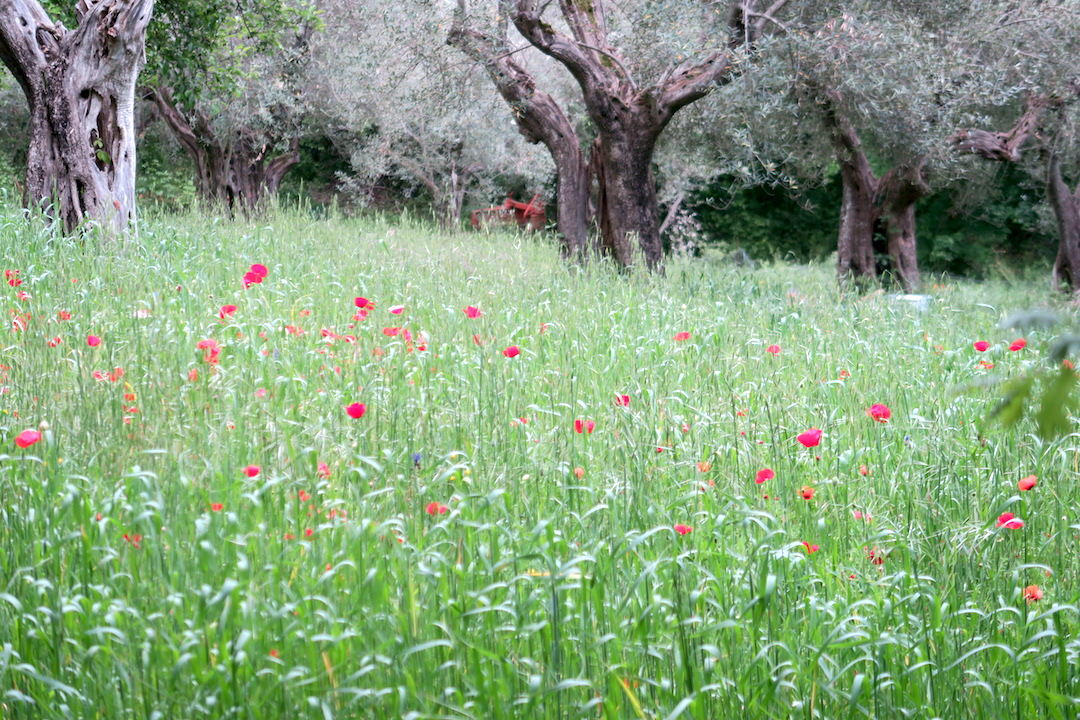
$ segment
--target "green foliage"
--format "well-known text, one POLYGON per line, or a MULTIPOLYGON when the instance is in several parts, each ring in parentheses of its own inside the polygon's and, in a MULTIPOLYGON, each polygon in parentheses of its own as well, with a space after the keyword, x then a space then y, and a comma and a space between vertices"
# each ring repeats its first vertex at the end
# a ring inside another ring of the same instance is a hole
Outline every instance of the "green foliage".
POLYGON ((196 200, 196 189, 194 183, 195 170, 190 159, 167 135, 167 131, 159 124, 153 124, 142 136, 137 157, 136 188, 141 210, 179 212, 191 208, 196 200))
POLYGON ((248 72, 247 61, 253 56, 273 54, 281 49, 285 32, 298 31, 303 25, 319 23, 314 3, 307 0, 156 0, 153 20, 147 31, 148 60, 140 81, 152 85, 165 85, 173 88, 175 99, 186 109, 193 108, 201 99, 226 97, 238 93, 238 80, 248 72))
POLYGON ((712 183, 695 194, 689 203, 699 220, 706 235, 711 241, 744 248, 752 257, 806 262, 823 259, 836 250, 840 189, 838 176, 833 176, 826 184, 805 190, 798 200, 782 189, 763 186, 739 188, 736 178, 726 178, 712 183))
MULTIPOLYGON (((975 189, 970 185, 935 193, 917 204, 919 262, 924 271, 976 278, 1015 273, 1048 272, 1056 247, 1057 239, 1041 216, 1036 202, 1039 192, 1026 186, 1023 169, 1005 164, 975 189)), ((822 184, 804 190, 797 199, 781 189, 762 186, 739 188, 737 178, 729 177, 711 183, 695 193, 690 202, 710 242, 744 247, 756 259, 779 258, 802 262, 823 260, 836 251, 841 194, 838 174, 834 173, 822 184)), ((883 257, 886 249, 883 237, 875 243, 883 257)))

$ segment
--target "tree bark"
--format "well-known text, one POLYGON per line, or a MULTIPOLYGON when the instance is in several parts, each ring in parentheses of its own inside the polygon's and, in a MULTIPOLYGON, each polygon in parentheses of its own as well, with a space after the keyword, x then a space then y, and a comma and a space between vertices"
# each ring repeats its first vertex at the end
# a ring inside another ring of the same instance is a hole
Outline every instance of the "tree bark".
POLYGON ((513 59, 504 35, 493 36, 467 26, 464 0, 459 0, 458 9, 447 42, 483 67, 512 111, 519 132, 530 144, 542 143, 551 155, 556 170, 557 210, 556 226, 561 238, 564 256, 580 259, 584 258, 588 245, 588 214, 591 179, 579 137, 563 111, 551 96, 539 90, 532 75, 513 59))
POLYGON ((824 107, 824 121, 840 168, 842 187, 842 200, 838 238, 837 279, 842 286, 854 282, 857 286, 877 277, 876 262, 873 246, 873 237, 879 214, 877 203, 879 184, 854 127, 840 109, 840 95, 836 90, 808 83, 824 107))
POLYGON ((641 251, 648 267, 654 269, 660 267, 663 257, 659 226, 659 209, 651 160, 656 137, 650 132, 635 136, 628 133, 601 135, 598 143, 599 157, 604 171, 600 175, 602 201, 599 211, 605 247, 610 247, 617 262, 625 268, 633 264, 635 248, 641 251))
POLYGON ((1060 165, 1056 154, 1050 153, 1047 159, 1047 197, 1056 217, 1060 233, 1059 248, 1053 271, 1052 285, 1058 290, 1062 290, 1062 281, 1066 282, 1074 293, 1080 291, 1080 182, 1074 190, 1070 190, 1062 175, 1060 165))
POLYGON ((875 203, 877 183, 863 154, 856 158, 841 159, 840 164, 842 187, 842 201, 838 239, 837 276, 841 286, 853 283, 859 285, 877 278, 876 263, 873 246, 873 237, 878 218, 878 209, 875 203))
POLYGON ((885 227, 891 271, 907 292, 917 292, 922 284, 917 258, 915 206, 918 200, 930 194, 931 190, 924 177, 922 162, 918 166, 909 168, 895 168, 882 178, 880 188, 882 212, 881 217, 885 227))
POLYGON ((254 133, 240 129, 226 137, 221 137, 214 129, 208 115, 200 110, 190 112, 190 118, 180 111, 168 87, 146 89, 146 95, 154 104, 158 114, 194 163, 196 170, 196 187, 201 199, 209 204, 224 207, 230 212, 238 210, 245 215, 257 212, 267 198, 275 196, 286 173, 300 161, 298 138, 291 139, 286 151, 268 161, 269 143, 256 139, 254 133))
POLYGON ((29 104, 31 129, 25 192, 25 203, 41 207, 69 233, 88 220, 100 222, 120 232, 136 221, 134 103, 137 77, 145 62, 145 33, 153 8, 153 0, 80 0, 76 6, 77 28, 70 30, 52 22, 37 0, 0 0, 0 58, 20 83, 29 104))

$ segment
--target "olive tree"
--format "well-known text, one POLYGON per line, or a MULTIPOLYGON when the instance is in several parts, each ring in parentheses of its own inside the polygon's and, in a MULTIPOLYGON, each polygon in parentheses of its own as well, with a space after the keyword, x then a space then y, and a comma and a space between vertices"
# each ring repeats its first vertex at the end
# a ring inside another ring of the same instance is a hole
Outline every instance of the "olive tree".
POLYGON ((433 215, 444 228, 455 228, 470 197, 485 205, 496 200, 498 188, 516 182, 532 193, 542 191, 552 171, 549 160, 522 141, 501 108, 499 97, 480 73, 440 39, 451 21, 451 8, 422 0, 357 4, 343 0, 322 0, 320 7, 326 20, 326 30, 315 39, 311 91, 327 125, 336 126, 342 148, 350 157, 353 170, 352 185, 361 191, 385 182, 430 198, 433 215))
POLYGON ((471 8, 461 0, 448 41, 483 67, 510 108, 521 134, 532 143, 544 143, 555 164, 560 190, 560 228, 573 252, 585 247, 586 226, 583 222, 590 180, 595 179, 598 189, 596 212, 601 232, 601 246, 622 265, 629 265, 639 250, 649 267, 659 268, 662 260, 659 209, 653 165, 657 145, 666 128, 678 112, 738 76, 752 60, 754 46, 769 32, 785 26, 778 16, 794 4, 780 0, 767 5, 753 0, 737 0, 727 3, 635 1, 616 4, 607 0, 540 2, 533 0, 497 0, 471 8), (526 47, 553 59, 574 81, 578 89, 573 99, 561 101, 516 57, 526 47), (571 118, 570 105, 581 105, 595 137, 586 166, 582 140, 571 118))
POLYGON ((74 23, 70 29, 36 0, 0 0, 0 59, 19 82, 29 107, 30 131, 25 190, 25 202, 46 208, 69 232, 87 220, 97 220, 119 231, 135 220, 135 95, 138 76, 145 62, 145 39, 154 5, 154 0, 78 0, 68 18, 74 23))

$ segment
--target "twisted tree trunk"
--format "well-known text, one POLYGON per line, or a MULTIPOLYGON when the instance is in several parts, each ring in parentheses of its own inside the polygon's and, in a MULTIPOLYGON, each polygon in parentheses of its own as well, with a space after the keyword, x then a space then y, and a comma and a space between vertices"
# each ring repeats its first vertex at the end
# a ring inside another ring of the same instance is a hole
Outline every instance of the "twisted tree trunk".
POLYGON ((286 173, 300 161, 298 138, 293 138, 284 152, 269 160, 270 147, 268 143, 255 137, 254 133, 240 129, 225 137, 220 136, 214 129, 208 115, 200 110, 190 113, 191 120, 181 112, 173 99, 169 87, 146 89, 146 95, 154 104, 158 114, 195 164, 196 172, 196 189, 203 200, 212 205, 219 205, 231 211, 238 210, 247 216, 258 210, 266 198, 276 195, 286 173))
POLYGON ((810 82, 808 86, 814 90, 824 107, 825 122, 840 168, 842 187, 842 202, 838 240, 837 274, 840 284, 854 283, 858 285, 877 279, 877 264, 873 244, 874 234, 880 227, 887 237, 890 268, 896 280, 909 292, 917 291, 921 280, 917 262, 915 207, 917 201, 932 192, 924 177, 924 161, 920 160, 916 166, 896 166, 879 178, 875 174, 855 128, 842 112, 839 92, 810 82))
POLYGON ((854 127, 840 109, 840 94, 831 88, 824 88, 811 83, 810 86, 817 95, 824 108, 824 119, 829 132, 829 139, 840 167, 842 187, 842 200, 837 251, 837 276, 841 286, 853 283, 859 285, 876 279, 877 272, 873 246, 873 237, 879 214, 876 200, 879 188, 879 182, 862 147, 860 139, 854 127))
MULTIPOLYGON (((603 0, 584 3, 571 0, 558 0, 557 7, 571 34, 566 36, 541 18, 550 3, 533 0, 512 0, 503 4, 517 30, 532 46, 562 64, 578 82, 587 113, 597 130, 596 176, 601 186, 597 210, 601 234, 601 248, 610 251, 623 267, 632 264, 636 245, 650 269, 661 269, 663 256, 659 228, 659 212, 652 162, 656 142, 676 112, 737 76, 737 66, 733 59, 734 48, 716 49, 667 69, 656 82, 640 88, 607 36, 603 0)), ((734 46, 752 41, 759 21, 747 26, 748 14, 733 11, 728 19, 734 46)), ((745 9, 757 3, 734 2, 733 7, 745 9)), ((777 10, 787 2, 773 3, 777 10)))
POLYGON ((76 6, 77 28, 70 30, 52 22, 37 0, 0 0, 0 58, 20 83, 30 107, 31 131, 24 201, 29 205, 42 207, 69 232, 88 220, 101 222, 120 232, 135 222, 135 149, 134 104, 137 76, 145 62, 145 33, 152 14, 153 0, 80 0, 76 6))
POLYGON ((592 180, 579 138, 571 123, 553 97, 537 89, 533 76, 516 62, 508 49, 504 25, 500 34, 494 36, 467 26, 464 0, 459 0, 458 9, 447 42, 483 67, 513 112, 518 131, 531 144, 541 143, 547 148, 555 165, 557 189, 557 228, 562 241, 564 256, 582 259, 587 250, 589 194, 592 180))
POLYGON ((1052 282, 1056 290, 1062 289, 1062 279, 1067 283, 1073 292, 1080 291, 1080 182, 1074 190, 1070 190, 1062 175, 1059 161, 1056 155, 1051 153, 1047 159, 1047 197, 1057 219, 1060 235, 1058 255, 1054 264, 1052 282))
POLYGON ((922 163, 915 167, 895 168, 882 178, 880 191, 883 222, 887 239, 890 270, 907 292, 916 292, 920 289, 921 279, 917 258, 915 206, 918 200, 930 194, 931 190, 924 177, 924 167, 922 163))

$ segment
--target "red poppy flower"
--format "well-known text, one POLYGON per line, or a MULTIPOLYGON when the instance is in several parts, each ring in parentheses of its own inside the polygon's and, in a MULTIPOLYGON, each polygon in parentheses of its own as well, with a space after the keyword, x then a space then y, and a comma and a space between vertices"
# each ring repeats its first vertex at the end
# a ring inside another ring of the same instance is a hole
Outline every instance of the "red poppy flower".
POLYGON ((767 481, 775 477, 775 472, 769 468, 765 468, 758 471, 756 475, 755 482, 757 484, 762 484, 767 481))
POLYGON ((1037 476, 1031 475, 1021 479, 1018 483, 1018 488, 1022 491, 1028 491, 1035 487, 1037 483, 1037 476))
POLYGON ((93 335, 87 335, 87 345, 91 347, 98 347, 101 343, 101 338, 97 336, 93 335))
POLYGON ((677 524, 672 528, 680 535, 685 536, 693 531, 693 527, 683 524, 677 524))
POLYGON ((996 523, 997 527, 1004 527, 1008 529, 1019 529, 1024 527, 1024 522, 1015 516, 1013 513, 1005 512, 999 516, 996 523))
POLYGON ((800 496, 805 500, 811 500, 815 493, 815 489, 810 486, 803 486, 799 492, 800 496))
POLYGON ((481 317, 483 313, 479 308, 472 306, 467 306, 463 311, 469 319, 473 319, 481 317))
POLYGON ((427 514, 432 515, 444 514, 448 512, 448 508, 443 504, 436 502, 431 502, 426 507, 427 514))
POLYGON ((885 404, 875 404, 866 410, 866 414, 874 420, 881 423, 887 423, 891 417, 891 411, 885 404))
POLYGON ((15 443, 17 447, 24 449, 31 446, 40 441, 42 436, 40 432, 28 429, 20 433, 15 439, 15 443))
POLYGON ((866 476, 869 474, 869 470, 867 466, 864 464, 859 466, 859 471, 861 475, 866 476))
POLYGON ((404 308, 403 304, 389 307, 389 313, 397 315, 402 314, 404 308))
POLYGON ((1020 350, 1026 347, 1026 340, 1023 338, 1019 338, 1011 343, 1008 350, 1015 352, 1020 350))
POLYGON ((250 271, 261 278, 266 278, 268 275, 268 269, 264 265, 256 263, 250 266, 250 271))
POLYGON ((230 316, 235 313, 238 309, 236 305, 228 304, 221 307, 219 311, 219 318, 224 319, 230 316))
POLYGON ((224 507, 222 503, 212 503, 211 508, 212 512, 217 512, 223 510, 223 506, 224 507))
POLYGON ((355 297, 354 303, 356 307, 362 310, 372 309, 376 306, 368 298, 362 297, 355 297))
POLYGON ((54 348, 58 346, 58 345, 62 343, 62 339, 58 336, 48 340, 48 346, 54 348))
POLYGON ((674 340, 678 342, 689 340, 691 337, 691 333, 687 332, 679 332, 674 336, 674 340))
POLYGON ((346 407, 346 411, 350 418, 357 419, 362 418, 366 411, 366 407, 363 403, 355 402, 346 407))
POLYGON ((317 473, 321 478, 328 479, 331 475, 331 470, 326 462, 319 462, 317 468, 317 473))
POLYGON ((805 547, 809 555, 816 552, 820 550, 818 545, 812 545, 805 541, 802 541, 802 543, 805 547))
POLYGON ((580 467, 575 467, 573 472, 574 472, 575 477, 579 480, 583 478, 585 474, 584 468, 580 467))
POLYGON ((516 346, 509 346, 502 351, 503 355, 508 358, 512 358, 518 356, 520 353, 520 349, 516 346))
POLYGON ((594 431, 595 426, 595 422, 591 420, 576 419, 574 425, 576 433, 581 434, 583 433, 590 434, 594 431))
POLYGON ((697 465, 697 470, 702 473, 706 473, 710 471, 712 466, 710 462, 704 461, 699 461, 697 465))
POLYGON ((867 551, 867 557, 874 565, 881 565, 885 562, 886 554, 879 547, 875 547, 867 551))
POLYGON ((630 396, 623 394, 616 394, 615 405, 622 407, 628 407, 630 403, 630 396))
POLYGON ((309 538, 313 536, 314 532, 313 528, 309 528, 305 530, 305 537, 309 538))
POLYGON ((805 447, 809 448, 819 445, 822 435, 822 430, 815 428, 811 428, 797 436, 797 441, 805 447))
POLYGON ((256 465, 248 465, 242 469, 242 473, 248 477, 253 478, 259 475, 261 471, 261 467, 256 465))
POLYGON ((782 350, 779 345, 774 344, 766 347, 766 352, 774 356, 778 356, 782 350))
POLYGON ((1040 601, 1043 598, 1044 594, 1043 590, 1036 585, 1031 585, 1024 588, 1023 596, 1028 603, 1040 601))
POLYGON ((973 344, 974 349, 979 352, 985 352, 989 347, 989 343, 985 341, 978 341, 973 344))
POLYGON ((70 320, 72 316, 70 312, 62 310, 58 312, 58 320, 63 321, 70 320))
POLYGON ((243 277, 243 287, 246 288, 253 284, 258 284, 262 282, 264 276, 263 276, 251 271, 247 271, 243 277))

